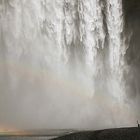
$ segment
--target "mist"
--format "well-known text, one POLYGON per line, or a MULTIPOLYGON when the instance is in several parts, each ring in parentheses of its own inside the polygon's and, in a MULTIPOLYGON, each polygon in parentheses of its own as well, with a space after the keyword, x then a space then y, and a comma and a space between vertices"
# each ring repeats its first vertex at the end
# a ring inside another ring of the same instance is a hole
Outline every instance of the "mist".
POLYGON ((105 128, 135 126, 138 119, 140 119, 139 104, 139 84, 136 78, 139 72, 138 68, 134 67, 133 63, 129 63, 132 59, 130 55, 131 44, 133 36, 133 30, 127 29, 125 22, 122 0, 108 0, 105 2, 102 0, 32 0, 0 0, 0 88, 0 128, 31 129, 78 129, 82 130, 93 129, 101 129, 105 128))

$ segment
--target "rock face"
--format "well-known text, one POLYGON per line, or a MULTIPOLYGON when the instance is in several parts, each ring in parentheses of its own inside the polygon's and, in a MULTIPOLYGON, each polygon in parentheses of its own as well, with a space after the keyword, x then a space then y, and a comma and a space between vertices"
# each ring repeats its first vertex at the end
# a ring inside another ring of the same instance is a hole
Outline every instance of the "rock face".
POLYGON ((126 26, 126 33, 129 38, 127 41, 131 42, 129 43, 129 47, 126 53, 126 58, 129 68, 130 66, 130 71, 126 74, 126 78, 128 82, 129 88, 128 87, 129 92, 129 96, 132 97, 138 97, 140 93, 140 85, 139 87, 140 79, 139 73, 140 69, 140 51, 139 47, 140 41, 140 27, 139 29, 140 21, 140 1, 138 0, 123 0, 123 4, 125 16, 126 26))
POLYGON ((55 139, 58 140, 140 140, 140 129, 138 128, 126 128, 122 129, 116 129, 104 130, 92 132, 81 132, 73 134, 58 138, 55 139))
POLYGON ((123 0, 124 10, 127 17, 128 18, 133 18, 131 17, 135 18, 134 17, 138 19, 139 21, 140 19, 138 15, 140 15, 140 1, 138 0, 123 0))

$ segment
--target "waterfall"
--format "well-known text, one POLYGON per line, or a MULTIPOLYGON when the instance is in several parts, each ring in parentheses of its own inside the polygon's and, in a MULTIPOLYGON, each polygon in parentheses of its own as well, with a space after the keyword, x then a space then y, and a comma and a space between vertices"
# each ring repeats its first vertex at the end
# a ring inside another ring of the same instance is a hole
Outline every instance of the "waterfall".
MULTIPOLYGON (((16 115, 13 113, 10 114, 6 111, 5 115, 13 116, 11 122, 15 119, 25 119, 30 120, 30 111, 34 112, 34 114, 41 114, 37 119, 41 124, 45 125, 41 116, 45 117, 47 122, 49 122, 50 118, 54 118, 56 126, 60 125, 59 123, 63 122, 62 118, 67 121, 70 114, 67 110, 74 110, 72 118, 71 118, 73 122, 67 126, 73 128, 78 126, 82 121, 89 120, 96 123, 97 118, 96 113, 101 116, 100 111, 97 111, 98 105, 104 108, 103 101, 107 104, 113 100, 123 100, 125 93, 125 80, 123 77, 126 65, 124 60, 126 49, 126 45, 124 42, 124 21, 122 4, 122 0, 38 0, 0 0, 0 59, 4 63, 0 66, 1 74, 3 77, 0 81, 1 84, 5 78, 6 85, 2 86, 1 90, 2 94, 0 96, 4 96, 0 100, 2 104, 0 111, 4 109, 4 100, 7 100, 7 110, 10 107, 20 113, 16 115), (55 118, 55 114, 58 110, 58 122, 55 118), (78 117, 77 110, 80 112, 81 118, 78 117), (42 106, 46 106, 45 111, 42 110, 42 106), (67 111, 63 118, 63 110, 67 111), (20 107, 16 105, 20 102, 20 107), (10 103, 8 104, 9 99, 11 99, 10 103), (40 105, 36 105, 38 101, 40 105), (30 107, 26 110, 26 106, 30 107), (33 109, 35 105, 37 109, 33 109), (18 98, 19 101, 15 100, 18 98)), ((2 117, 2 121, 7 121, 9 118, 2 117)), ((55 127, 52 123, 48 123, 50 127, 55 127)), ((107 127, 111 126, 110 122, 107 127)), ((109 115, 110 112, 106 109, 109 115)))

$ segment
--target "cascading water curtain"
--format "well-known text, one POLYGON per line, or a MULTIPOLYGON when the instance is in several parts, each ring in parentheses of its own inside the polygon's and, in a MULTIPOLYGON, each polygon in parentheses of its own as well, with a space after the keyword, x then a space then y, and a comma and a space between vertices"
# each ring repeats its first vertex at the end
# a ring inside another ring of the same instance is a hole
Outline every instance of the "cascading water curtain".
POLYGON ((124 26, 124 22, 122 8, 122 0, 108 0, 104 2, 101 0, 62 0, 64 1, 56 0, 39 0, 27 2, 28 1, 7 1, 1 0, 1 24, 3 35, 5 35, 5 42, 4 42, 7 52, 8 59, 12 59, 21 58, 24 62, 24 57, 29 57, 31 64, 39 67, 43 66, 43 68, 48 67, 52 70, 59 71, 63 68, 66 68, 73 59, 73 62, 78 61, 75 67, 80 67, 79 63, 82 61, 84 67, 80 69, 86 70, 87 77, 93 80, 97 79, 105 74, 106 67, 111 67, 107 69, 111 74, 110 80, 111 78, 115 87, 111 89, 115 96, 122 96, 125 91, 122 83, 123 79, 123 69, 125 64, 124 61, 125 47, 123 33, 124 26), (82 49, 81 54, 84 59, 80 60, 81 58, 78 54, 82 49), (102 55, 108 55, 109 60, 102 55), (108 46, 104 44, 108 39, 108 46), (105 52, 106 47, 110 48, 105 52), (105 7, 104 3, 108 6, 105 7))
POLYGON ((33 112, 40 115, 33 115, 38 117, 36 122, 42 122, 41 125, 45 124, 42 118, 43 115, 47 122, 51 121, 49 119, 57 121, 52 123, 58 125, 61 121, 64 125, 63 120, 69 122, 66 118, 72 117, 72 123, 68 125, 74 128, 77 121, 77 127, 85 119, 86 121, 98 119, 98 115, 102 116, 103 112, 97 111, 101 105, 104 109, 103 101, 107 106, 106 112, 108 112, 108 106, 112 106, 108 103, 123 100, 125 93, 125 80, 123 77, 126 65, 124 59, 126 50, 126 46, 124 42, 124 21, 122 5, 122 0, 0 0, 0 76, 2 77, 0 80, 0 92, 3 93, 0 98, 0 110, 4 110, 5 100, 7 101, 7 111, 3 117, 3 121, 5 118, 4 116, 14 116, 15 119, 26 118, 30 120, 30 112, 33 108, 33 112), (59 112, 58 122, 55 118, 57 110, 59 112), (12 109, 21 113, 11 114, 12 109), (71 114, 68 110, 74 110, 73 117, 71 114), (64 110, 67 112, 65 118, 63 116, 64 110), (20 106, 16 105, 20 102, 20 106), (80 116, 77 112, 81 112, 80 116), (37 110, 34 106, 38 108, 37 110))

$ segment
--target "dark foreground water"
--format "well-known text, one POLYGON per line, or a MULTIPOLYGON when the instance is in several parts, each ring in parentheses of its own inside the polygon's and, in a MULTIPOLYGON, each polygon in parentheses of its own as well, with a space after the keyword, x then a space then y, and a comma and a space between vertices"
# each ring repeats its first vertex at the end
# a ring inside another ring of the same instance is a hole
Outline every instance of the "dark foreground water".
POLYGON ((76 130, 67 129, 66 131, 66 129, 62 130, 64 129, 56 130, 58 129, 54 130, 56 129, 52 130, 48 130, 45 129, 41 130, 30 130, 26 131, 29 133, 27 134, 23 134, 20 132, 16 132, 6 133, 4 134, 0 133, 0 140, 46 140, 53 139, 59 137, 65 136, 72 133, 76 132, 76 130))
POLYGON ((55 136, 5 136, 3 137, 4 136, 0 137, 0 140, 47 140, 52 139, 57 137, 55 136))

